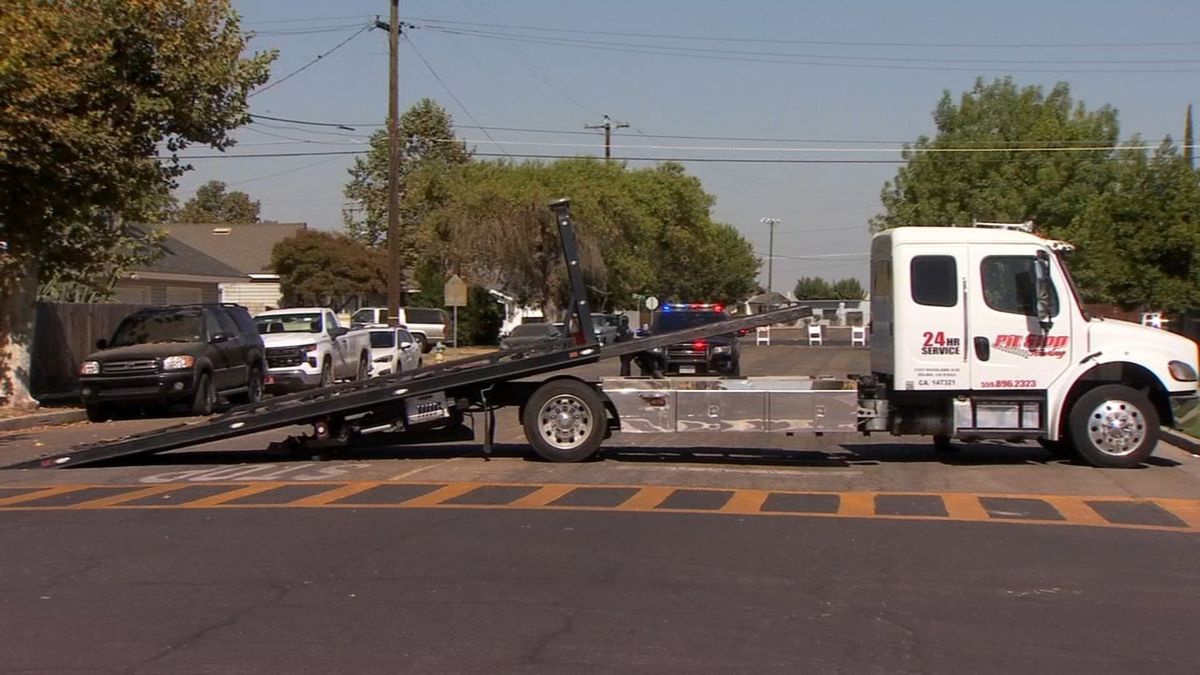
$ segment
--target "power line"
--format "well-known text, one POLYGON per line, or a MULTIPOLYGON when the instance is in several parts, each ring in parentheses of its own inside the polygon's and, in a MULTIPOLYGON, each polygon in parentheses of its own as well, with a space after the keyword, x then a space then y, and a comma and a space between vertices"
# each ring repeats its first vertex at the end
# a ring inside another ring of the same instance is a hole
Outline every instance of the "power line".
MULTIPOLYGON (((679 57, 723 61, 795 65, 815 67, 964 72, 996 71, 1034 73, 1113 74, 1139 74, 1158 73, 1185 74, 1198 72, 1194 69, 1160 69, 1138 68, 1107 69, 1095 68, 1014 68, 1004 67, 916 65, 916 61, 941 63, 965 62, 945 59, 907 59, 900 57, 859 57, 781 54, 741 52, 627 43, 616 43, 591 40, 572 40, 473 30, 456 29, 427 25, 423 28, 444 33, 526 43, 624 53, 679 57), (915 61, 905 64, 868 62, 848 63, 843 61, 876 58, 886 61, 915 61)), ((1198 60, 1160 60, 1153 63, 1198 63, 1198 60)), ((1004 63, 1001 59, 985 63, 1004 63)))
MULTIPOLYGON (((432 66, 419 50, 409 35, 406 41, 429 71, 469 118, 478 125, 478 121, 474 117, 457 96, 453 92, 432 66)), ((486 131, 482 131, 490 142, 497 143, 486 131)), ((500 149, 505 156, 509 156, 501 144, 500 149)), ((436 142, 443 139, 432 139, 436 142)))
POLYGON ((1200 45, 1199 41, 1163 42, 1055 43, 988 43, 984 42, 950 43, 884 42, 754 38, 744 38, 725 36, 708 36, 571 29, 492 23, 482 23, 430 18, 414 18, 414 20, 437 24, 484 27, 556 33, 578 34, 699 41, 775 44, 795 44, 825 46, 932 48, 1095 48, 1134 48, 1187 47, 1200 45))
POLYGON ((258 95, 279 85, 311 67, 325 57, 333 53, 352 40, 359 35, 373 27, 373 24, 367 24, 326 52, 317 56, 309 62, 285 76, 249 94, 248 98, 258 95))

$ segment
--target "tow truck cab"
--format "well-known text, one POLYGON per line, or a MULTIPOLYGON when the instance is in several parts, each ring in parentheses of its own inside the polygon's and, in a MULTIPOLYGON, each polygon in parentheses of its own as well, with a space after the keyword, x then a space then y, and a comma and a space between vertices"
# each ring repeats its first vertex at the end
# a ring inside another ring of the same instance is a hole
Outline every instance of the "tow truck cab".
POLYGON ((881 397, 875 403, 877 418, 869 428, 968 440, 980 438, 1040 438, 1050 445, 1070 440, 1089 462, 1119 466, 1151 451, 1159 423, 1172 425, 1197 405, 1197 351, 1195 343, 1184 337, 1127 322, 1087 317, 1082 307, 1062 256, 1072 249, 1068 244, 1036 237, 1026 225, 970 228, 902 227, 874 235, 871 248, 871 369, 881 397))

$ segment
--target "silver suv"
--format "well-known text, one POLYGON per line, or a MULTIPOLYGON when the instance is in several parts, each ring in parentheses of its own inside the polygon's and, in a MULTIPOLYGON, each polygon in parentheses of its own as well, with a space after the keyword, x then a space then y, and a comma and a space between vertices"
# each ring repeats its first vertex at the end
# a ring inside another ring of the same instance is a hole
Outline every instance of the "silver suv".
MULTIPOLYGON (((445 341, 449 322, 445 310, 434 308, 400 307, 398 320, 399 324, 407 328, 420 345, 422 353, 428 353, 436 343, 445 341)), ((350 319, 351 329, 370 325, 389 325, 389 315, 387 307, 364 307, 353 313, 350 319)))

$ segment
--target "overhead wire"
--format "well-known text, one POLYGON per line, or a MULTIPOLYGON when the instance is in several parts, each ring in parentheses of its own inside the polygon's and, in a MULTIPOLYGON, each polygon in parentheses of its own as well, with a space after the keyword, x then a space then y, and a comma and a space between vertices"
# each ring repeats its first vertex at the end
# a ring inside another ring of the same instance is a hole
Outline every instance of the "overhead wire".
POLYGON ((247 97, 252 97, 274 88, 306 70, 314 65, 324 58, 332 54, 355 38, 373 27, 373 24, 366 24, 357 31, 327 51, 318 55, 312 60, 281 78, 258 89, 250 93, 247 97))
MULTIPOLYGON (((478 122, 462 102, 454 93, 436 71, 413 42, 410 35, 405 41, 412 49, 433 76, 442 86, 468 117, 477 125, 478 122)), ((457 139, 430 139, 434 142, 458 142, 457 139)), ((485 130, 484 133, 488 141, 494 144, 497 143, 485 130)), ((508 157, 508 152, 500 145, 501 152, 508 157)))

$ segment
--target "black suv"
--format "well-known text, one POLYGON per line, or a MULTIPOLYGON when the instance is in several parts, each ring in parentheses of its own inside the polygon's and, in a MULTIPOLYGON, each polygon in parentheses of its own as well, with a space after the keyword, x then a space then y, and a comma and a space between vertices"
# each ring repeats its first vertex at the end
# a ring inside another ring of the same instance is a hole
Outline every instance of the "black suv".
POLYGON ((88 356, 79 367, 79 394, 87 409, 88 420, 95 422, 109 419, 119 406, 189 404, 192 414, 211 415, 219 395, 243 403, 257 402, 262 396, 264 359, 263 343, 246 309, 234 304, 207 304, 170 306, 142 309, 124 318, 109 341, 99 340, 96 346, 101 350, 88 356))
MULTIPOLYGON (((692 374, 709 373, 722 374, 736 377, 740 376, 740 351, 737 333, 731 333, 671 345, 650 350, 648 354, 658 370, 664 373, 692 374)), ((650 335, 658 335, 727 320, 731 318, 721 304, 667 304, 651 317, 650 335)))

